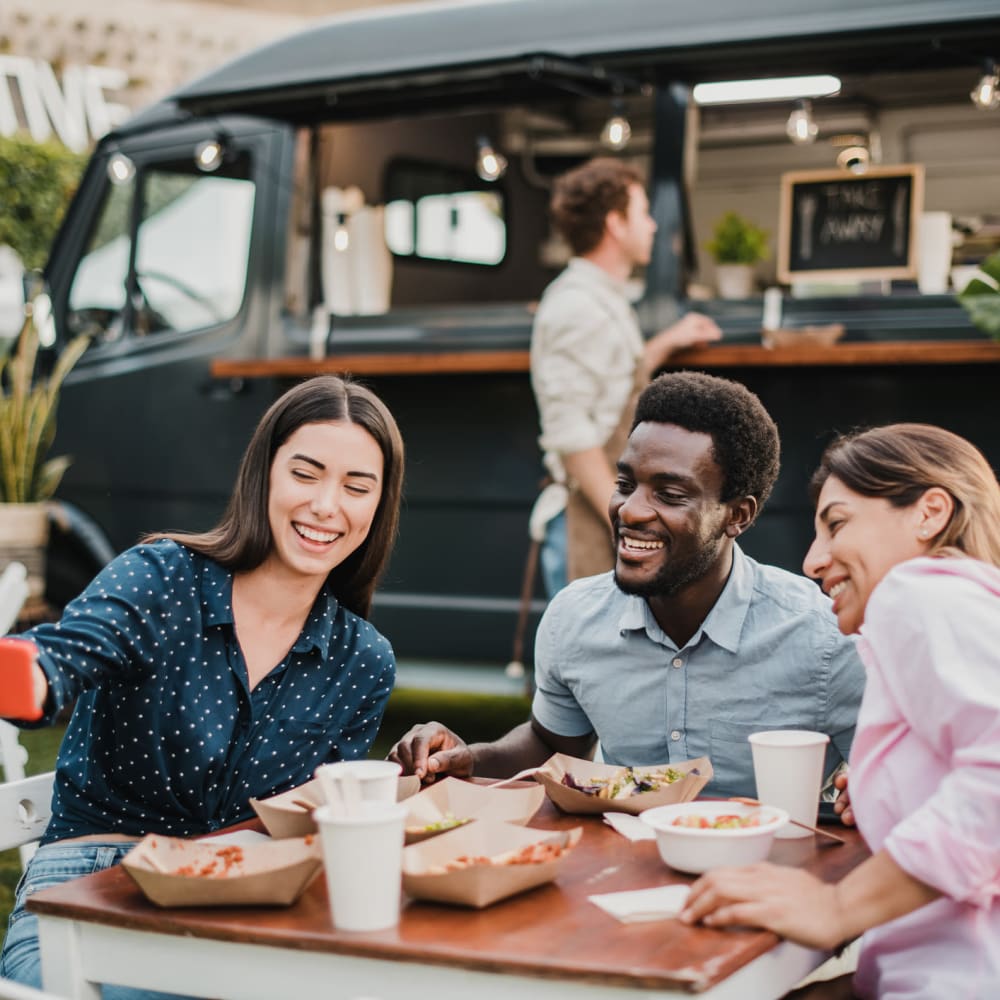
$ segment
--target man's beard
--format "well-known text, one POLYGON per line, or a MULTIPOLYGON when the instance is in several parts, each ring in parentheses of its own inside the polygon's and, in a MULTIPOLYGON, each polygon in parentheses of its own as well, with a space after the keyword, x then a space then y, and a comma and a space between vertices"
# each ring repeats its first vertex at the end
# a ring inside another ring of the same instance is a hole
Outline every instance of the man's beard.
POLYGON ((658 597, 671 598, 688 586, 700 580, 714 567, 720 555, 716 545, 708 542, 687 556, 679 559, 668 559, 653 578, 637 584, 625 584, 619 578, 616 565, 614 573, 614 580, 619 589, 624 593, 645 598, 658 597))

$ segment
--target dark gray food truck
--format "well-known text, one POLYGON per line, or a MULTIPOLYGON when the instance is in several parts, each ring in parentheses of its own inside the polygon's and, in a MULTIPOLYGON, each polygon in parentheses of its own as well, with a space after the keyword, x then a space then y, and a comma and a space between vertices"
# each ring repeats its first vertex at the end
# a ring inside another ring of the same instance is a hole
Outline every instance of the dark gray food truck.
POLYGON ((950 294, 920 294, 912 281, 858 281, 841 260, 847 282, 787 284, 781 326, 844 325, 844 341, 824 354, 761 348, 761 285, 776 283, 767 263, 750 298, 717 300, 706 287, 713 272, 702 247, 717 216, 733 208, 778 234, 780 176, 789 171, 920 163, 926 208, 948 211, 975 244, 1000 214, 1000 112, 976 109, 968 98, 988 58, 1000 57, 1000 8, 996 0, 666 0, 494 0, 385 9, 327 20, 238 58, 142 112, 99 141, 45 271, 59 344, 85 330, 94 340, 64 388, 56 447, 75 459, 59 494, 77 514, 50 542, 48 596, 57 605, 79 590, 106 557, 152 529, 208 527, 224 507, 242 447, 263 410, 290 381, 318 371, 349 371, 373 386, 397 416, 408 447, 406 498, 398 547, 376 601, 374 617, 401 655, 503 661, 509 657, 528 545, 527 519, 542 474, 527 359, 533 304, 567 259, 546 218, 552 176, 605 149, 601 127, 616 113, 628 118, 632 137, 619 154, 643 170, 660 232, 637 307, 648 334, 695 305, 719 320, 725 341, 677 362, 741 379, 759 393, 782 429, 785 463, 777 491, 744 546, 755 556, 797 569, 811 534, 804 482, 831 430, 898 419, 929 420, 969 436, 1000 463, 1000 435, 994 418, 998 356, 950 294), (695 83, 834 73, 840 91, 812 103, 819 134, 808 146, 788 141, 789 99, 701 105, 691 98, 695 83))

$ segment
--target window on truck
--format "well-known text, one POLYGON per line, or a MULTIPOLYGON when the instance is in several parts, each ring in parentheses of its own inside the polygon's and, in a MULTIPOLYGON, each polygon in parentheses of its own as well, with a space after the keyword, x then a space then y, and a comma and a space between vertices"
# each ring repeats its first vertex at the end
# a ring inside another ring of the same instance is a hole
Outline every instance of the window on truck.
POLYGON ((390 250, 397 256, 414 256, 423 259, 492 266, 501 264, 506 252, 506 222, 503 190, 481 184, 474 175, 446 167, 396 160, 388 165, 386 175, 385 237, 390 250))
POLYGON ((236 316, 245 296, 254 196, 247 157, 239 157, 217 173, 205 174, 185 162, 143 166, 132 183, 111 186, 69 293, 69 326, 76 331, 88 328, 109 340, 116 340, 126 330, 141 337, 163 331, 185 332, 220 324, 236 316))

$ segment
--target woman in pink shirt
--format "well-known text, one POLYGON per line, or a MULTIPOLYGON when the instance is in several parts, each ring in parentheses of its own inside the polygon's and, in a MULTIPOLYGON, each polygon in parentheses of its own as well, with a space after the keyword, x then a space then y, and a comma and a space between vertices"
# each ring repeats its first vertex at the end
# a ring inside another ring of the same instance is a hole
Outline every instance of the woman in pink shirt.
POLYGON ((838 439, 827 451, 811 485, 816 505, 816 536, 803 565, 831 598, 841 632, 860 633, 859 651, 867 669, 867 682, 850 759, 851 812, 874 855, 837 884, 825 884, 804 871, 766 864, 712 872, 695 883, 682 920, 715 926, 756 925, 811 947, 831 948, 864 933, 857 974, 823 995, 944 1000, 1000 998, 1000 485, 983 456, 963 438, 928 425, 898 424, 838 439))

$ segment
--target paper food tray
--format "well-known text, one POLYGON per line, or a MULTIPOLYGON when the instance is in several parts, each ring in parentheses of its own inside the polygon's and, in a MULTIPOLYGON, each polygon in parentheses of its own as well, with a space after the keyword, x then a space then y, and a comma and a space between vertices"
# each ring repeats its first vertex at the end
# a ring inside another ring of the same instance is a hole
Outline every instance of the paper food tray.
POLYGON ((543 785, 550 799, 564 812, 574 814, 601 814, 611 811, 625 812, 634 815, 654 806, 694 800, 714 774, 710 760, 704 757, 678 763, 636 767, 632 770, 638 774, 660 771, 667 767, 686 773, 684 777, 659 790, 640 793, 618 799, 610 799, 581 792, 562 783, 563 776, 568 772, 580 784, 594 778, 612 778, 624 772, 625 768, 556 753, 535 774, 535 779, 543 785))
POLYGON ((245 846, 228 843, 214 843, 211 838, 196 841, 148 834, 126 855, 121 864, 150 901, 161 907, 194 906, 291 905, 323 868, 319 837, 284 840, 245 846))
MULTIPOLYGON (((271 836, 276 839, 300 837, 317 832, 317 827, 312 815, 313 810, 326 803, 318 779, 312 779, 302 785, 265 799, 250 798, 250 804, 271 836)), ((420 778, 412 776, 399 776, 397 790, 397 801, 405 800, 420 790, 420 778)))
POLYGON ((527 823, 541 805, 545 797, 545 790, 540 787, 512 788, 493 788, 474 784, 452 777, 446 777, 421 791, 407 800, 409 813, 405 821, 406 844, 416 843, 442 834, 453 828, 427 830, 426 826, 440 822, 450 816, 459 821, 497 821, 520 825, 527 823))
POLYGON ((480 908, 553 880, 568 852, 578 841, 582 832, 579 827, 568 831, 547 831, 482 820, 447 832, 430 840, 403 848, 403 890, 412 898, 480 908), (559 857, 539 863, 501 865, 475 865, 455 871, 439 871, 449 862, 461 857, 494 857, 532 845, 553 843, 563 849, 559 857))

